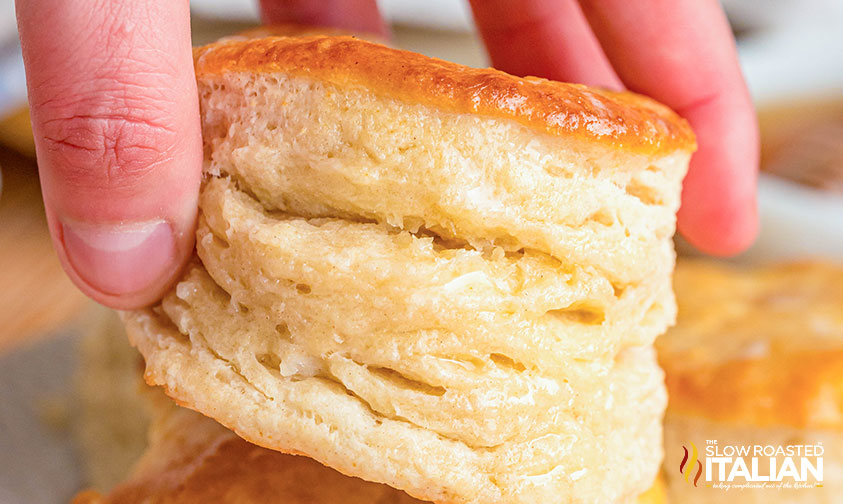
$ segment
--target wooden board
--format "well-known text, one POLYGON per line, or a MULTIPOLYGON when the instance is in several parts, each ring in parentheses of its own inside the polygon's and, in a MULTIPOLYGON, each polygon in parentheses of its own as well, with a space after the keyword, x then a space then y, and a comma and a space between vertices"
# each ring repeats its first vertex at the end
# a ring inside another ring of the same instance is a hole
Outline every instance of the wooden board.
POLYGON ((0 196, 0 354, 15 346, 37 340, 60 328, 77 316, 88 301, 73 285, 64 273, 52 247, 47 228, 34 159, 0 148, 0 169, 3 178, 0 196))

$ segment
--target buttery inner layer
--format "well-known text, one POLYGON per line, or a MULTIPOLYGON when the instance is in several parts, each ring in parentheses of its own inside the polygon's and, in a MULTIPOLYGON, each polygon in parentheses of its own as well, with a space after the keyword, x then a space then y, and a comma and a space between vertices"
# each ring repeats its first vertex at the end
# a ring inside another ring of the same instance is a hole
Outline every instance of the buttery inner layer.
POLYGON ((305 217, 328 217, 379 222, 412 232, 421 226, 444 239, 461 241, 477 249, 497 246, 508 252, 535 249, 567 263, 591 266, 619 290, 667 273, 673 260, 671 243, 680 185, 689 154, 685 151, 648 155, 620 151, 602 144, 540 134, 517 123, 475 115, 444 112, 428 106, 379 97, 362 88, 340 88, 321 81, 297 77, 231 73, 200 84, 208 174, 230 176, 266 208, 305 217))
POLYGON ((268 212, 228 179, 212 178, 203 189, 197 250, 204 266, 197 264, 163 304, 163 310, 181 331, 231 365, 269 400, 277 400, 277 381, 320 379, 338 383, 380 416, 405 421, 476 448, 493 448, 507 442, 526 442, 545 435, 572 432, 571 424, 589 424, 590 435, 607 435, 620 397, 631 397, 642 370, 652 371, 652 361, 630 369, 616 365, 616 353, 636 339, 635 330, 647 331, 647 311, 625 300, 637 296, 632 288, 619 299, 606 279, 580 267, 564 273, 560 264, 548 255, 534 252, 506 255, 500 248, 487 253, 467 248, 447 248, 430 237, 421 237, 382 225, 333 219, 308 219, 268 212), (200 316, 204 310, 215 316, 200 316))

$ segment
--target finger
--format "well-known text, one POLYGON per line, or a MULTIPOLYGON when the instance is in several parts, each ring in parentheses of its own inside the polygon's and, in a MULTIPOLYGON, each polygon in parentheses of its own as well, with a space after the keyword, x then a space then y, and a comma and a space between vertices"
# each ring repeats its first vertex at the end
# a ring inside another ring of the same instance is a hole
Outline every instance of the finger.
POLYGON ((698 136, 699 151, 693 157, 683 192, 683 203, 679 213, 679 229, 688 240, 704 252, 721 255, 735 254, 748 247, 757 233, 756 190, 759 144, 757 124, 750 98, 740 70, 733 39, 728 23, 716 0, 667 2, 659 0, 581 0, 582 7, 615 70, 629 89, 648 95, 667 104, 687 119, 698 136))
POLYGON ((118 308, 133 308, 151 303, 162 295, 191 254, 202 156, 198 104, 190 44, 188 0, 118 0, 90 2, 67 0, 31 0, 16 3, 44 202, 53 240, 65 270, 81 290, 103 304, 118 308))
POLYGON ((389 32, 386 24, 380 14, 375 0, 260 0, 261 14, 264 22, 269 24, 292 23, 316 26, 325 26, 343 29, 353 32, 361 32, 373 34, 388 38, 389 32))
POLYGON ((471 0, 475 22, 488 50, 491 61, 494 67, 512 74, 522 76, 531 75, 562 81, 582 83, 612 89, 622 89, 622 84, 612 69, 598 42, 587 23, 576 0, 528 0, 516 2, 509 0, 471 0))

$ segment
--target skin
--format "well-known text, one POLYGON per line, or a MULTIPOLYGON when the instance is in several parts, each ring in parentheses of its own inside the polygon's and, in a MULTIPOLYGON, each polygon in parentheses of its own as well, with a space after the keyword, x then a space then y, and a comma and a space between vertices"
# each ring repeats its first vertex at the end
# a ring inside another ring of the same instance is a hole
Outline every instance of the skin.
MULTIPOLYGON (((153 304, 173 283, 192 252, 202 157, 198 106, 191 58, 188 2, 184 0, 20 0, 16 3, 44 201, 54 246, 67 273, 81 290, 98 302, 121 310, 153 304)), ((759 149, 756 118, 737 61, 733 38, 717 0, 470 0, 474 15, 494 67, 518 75, 529 75, 639 92, 664 102, 688 119, 698 136, 699 146, 686 179, 678 225, 686 239, 706 253, 729 256, 748 248, 757 233, 755 190, 759 149)), ((295 22, 389 35, 374 0, 261 0, 261 13, 266 23, 295 22)))

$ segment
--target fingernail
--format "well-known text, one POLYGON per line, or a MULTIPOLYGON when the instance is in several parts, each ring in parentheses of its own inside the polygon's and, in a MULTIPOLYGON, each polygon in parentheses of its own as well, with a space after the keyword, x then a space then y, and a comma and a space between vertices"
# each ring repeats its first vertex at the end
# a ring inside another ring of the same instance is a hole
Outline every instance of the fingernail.
POLYGON ((173 267, 175 252, 175 240, 171 226, 167 222, 158 220, 149 222, 127 225, 97 226, 75 223, 62 223, 63 242, 68 261, 81 279, 100 292, 111 295, 119 295, 139 292, 155 283, 168 269, 173 267))

